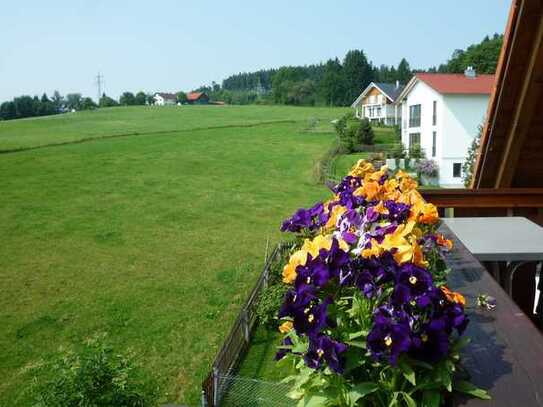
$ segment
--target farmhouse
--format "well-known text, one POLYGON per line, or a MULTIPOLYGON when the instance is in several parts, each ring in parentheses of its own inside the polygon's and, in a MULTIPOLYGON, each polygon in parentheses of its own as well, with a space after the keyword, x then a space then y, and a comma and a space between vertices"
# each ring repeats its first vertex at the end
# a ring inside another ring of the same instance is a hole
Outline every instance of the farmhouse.
POLYGON ((463 74, 417 73, 409 82, 398 97, 396 102, 401 110, 402 124, 401 136, 403 142, 409 149, 416 145, 420 146, 428 158, 434 159, 439 167, 439 185, 444 186, 462 186, 462 165, 465 159, 469 146, 476 135, 484 121, 489 98, 493 88, 494 80, 494 75, 479 75, 469 66, 463 74))
POLYGON ((159 106, 170 105, 175 105, 177 102, 177 98, 176 94, 170 93, 163 93, 159 92, 154 94, 154 104, 159 106))
POLYGON ((382 123, 388 125, 393 125, 400 124, 401 118, 401 112, 395 102, 398 96, 404 88, 398 81, 395 83, 381 83, 371 82, 350 107, 355 108, 355 116, 361 119, 365 118, 369 119, 372 123, 382 123))
POLYGON ((187 94, 187 103, 192 104, 207 104, 209 103, 209 99, 208 95, 204 92, 191 92, 187 94))

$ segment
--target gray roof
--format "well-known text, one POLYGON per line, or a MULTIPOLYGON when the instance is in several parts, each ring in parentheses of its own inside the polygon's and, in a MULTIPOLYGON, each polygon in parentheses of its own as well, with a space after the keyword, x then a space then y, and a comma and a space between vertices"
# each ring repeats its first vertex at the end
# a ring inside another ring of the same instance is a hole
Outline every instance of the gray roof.
POLYGON ((393 100, 391 101, 395 101, 405 86, 403 85, 396 86, 396 83, 381 83, 375 82, 374 84, 383 91, 385 94, 393 100))

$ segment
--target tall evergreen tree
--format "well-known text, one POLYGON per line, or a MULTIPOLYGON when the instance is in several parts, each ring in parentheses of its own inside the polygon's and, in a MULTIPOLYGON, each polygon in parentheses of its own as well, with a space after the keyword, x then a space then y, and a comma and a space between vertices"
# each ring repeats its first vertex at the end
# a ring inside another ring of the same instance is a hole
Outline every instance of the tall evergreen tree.
POLYGON ((343 63, 343 73, 346 87, 344 103, 347 104, 351 103, 357 98, 364 88, 366 88, 373 79, 373 67, 368 61, 363 51, 361 50, 350 50, 345 56, 343 63))
POLYGON ((412 76, 412 72, 409 64, 405 58, 402 58, 399 64, 397 69, 396 76, 397 80, 404 84, 408 82, 411 78, 412 76))

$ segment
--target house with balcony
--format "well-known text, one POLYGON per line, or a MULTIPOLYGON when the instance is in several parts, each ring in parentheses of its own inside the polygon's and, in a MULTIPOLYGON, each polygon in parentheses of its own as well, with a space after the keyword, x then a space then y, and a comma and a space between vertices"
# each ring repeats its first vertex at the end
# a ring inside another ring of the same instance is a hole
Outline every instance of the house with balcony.
POLYGON ((355 111, 355 116, 361 119, 366 118, 373 123, 381 123, 387 125, 399 125, 401 121, 401 112, 395 102, 404 87, 397 82, 391 83, 371 82, 355 101, 351 106, 355 111))
POLYGON ((494 75, 479 75, 469 66, 463 74, 416 73, 399 95, 395 103, 401 111, 402 124, 401 136, 403 144, 409 149, 417 145, 424 151, 427 158, 435 160, 439 167, 439 184, 444 187, 458 187, 463 185, 462 168, 469 147, 484 122, 490 95, 494 85, 494 75))

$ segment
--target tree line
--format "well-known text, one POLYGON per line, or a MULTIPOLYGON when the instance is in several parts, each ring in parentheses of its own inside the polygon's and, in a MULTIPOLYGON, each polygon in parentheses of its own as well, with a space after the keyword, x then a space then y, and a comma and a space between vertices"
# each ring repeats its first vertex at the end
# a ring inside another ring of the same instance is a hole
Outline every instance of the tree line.
MULTIPOLYGON (((256 103, 269 104, 349 106, 370 82, 397 82, 404 84, 410 79, 414 72, 462 73, 467 66, 473 66, 478 73, 494 73, 503 41, 503 35, 487 36, 479 43, 468 46, 465 50, 459 49, 455 50, 447 62, 424 70, 412 70, 408 61, 403 57, 397 65, 376 65, 369 61, 363 50, 349 50, 343 59, 333 58, 323 63, 300 66, 287 66, 232 75, 223 80, 222 84, 214 83, 200 87, 194 91, 206 92, 211 99, 224 101, 229 104, 252 104, 256 103)), ((73 110, 88 110, 100 107, 143 105, 153 103, 153 95, 140 91, 134 94, 128 91, 122 93, 118 100, 103 94, 97 105, 90 97, 84 97, 79 93, 71 93, 63 96, 56 90, 50 99, 45 93, 42 97, 20 96, 0 105, 0 120, 6 120, 55 114, 73 110)), ((178 101, 182 103, 187 100, 184 92, 178 92, 178 101)))

